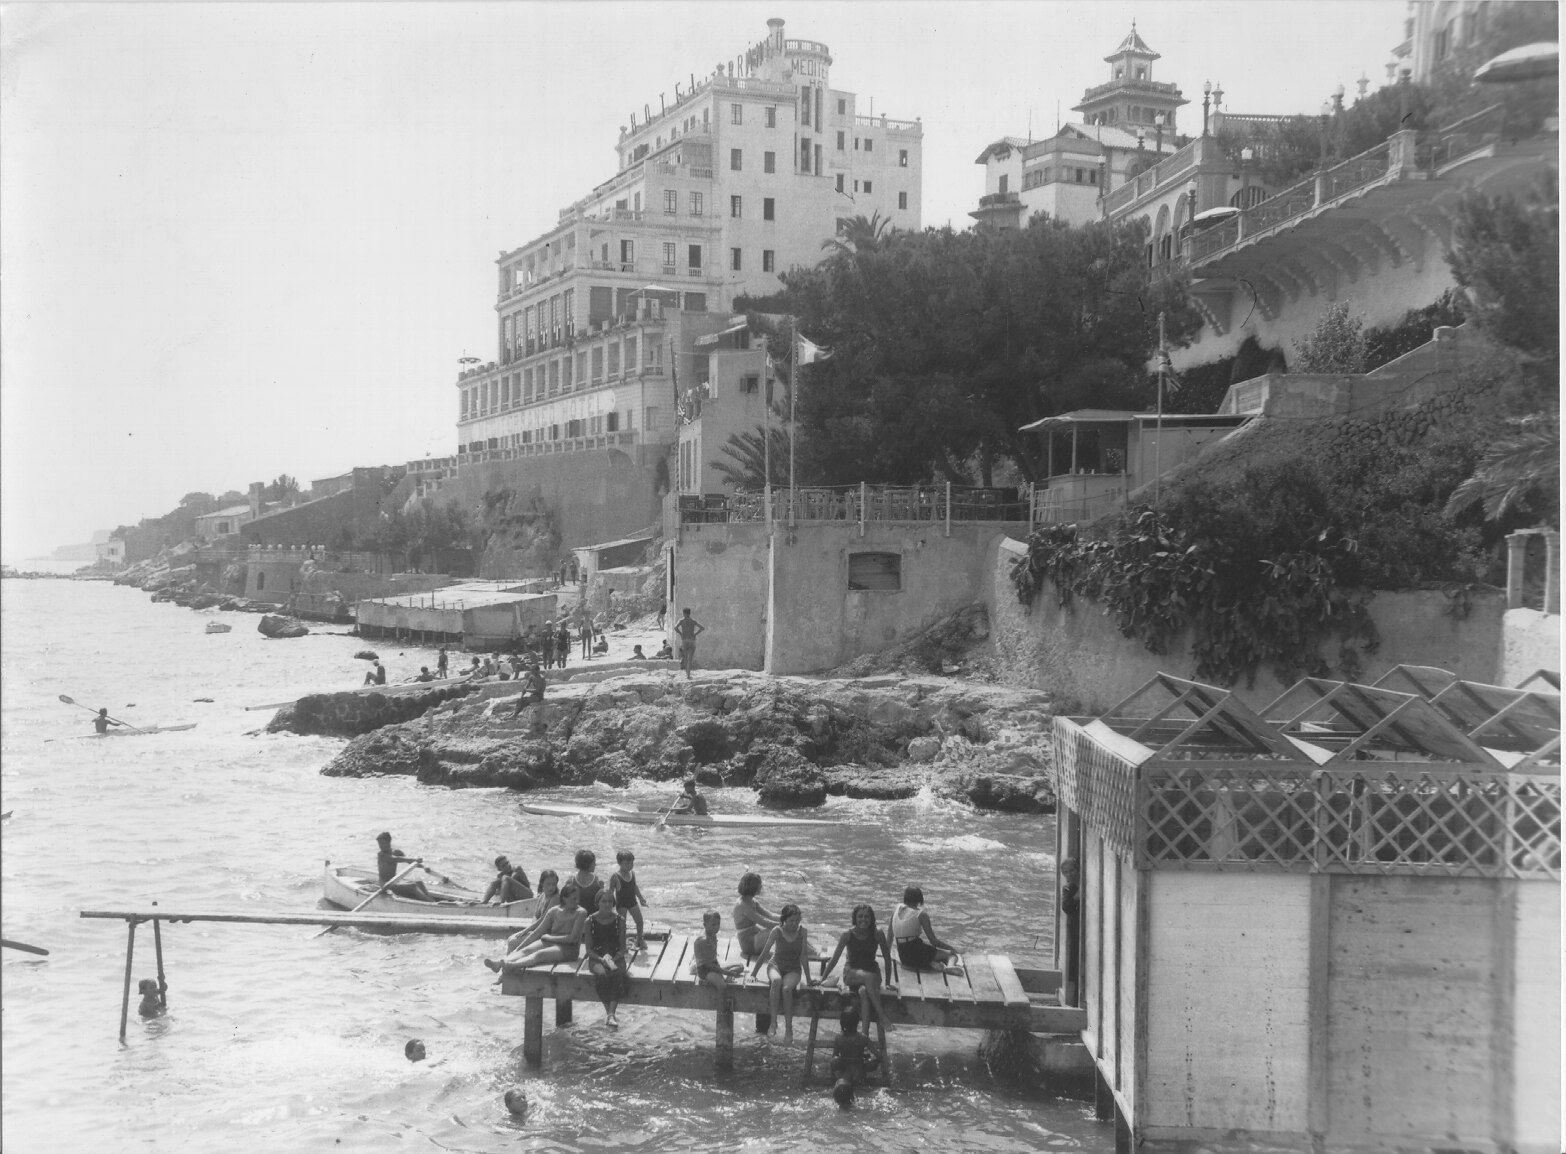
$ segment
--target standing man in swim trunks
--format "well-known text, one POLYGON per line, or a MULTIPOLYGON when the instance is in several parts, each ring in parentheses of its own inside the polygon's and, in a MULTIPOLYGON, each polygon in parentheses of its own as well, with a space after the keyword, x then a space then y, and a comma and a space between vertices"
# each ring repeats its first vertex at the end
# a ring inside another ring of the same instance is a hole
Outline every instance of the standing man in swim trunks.
POLYGON ((695 660, 696 638, 706 628, 693 619, 690 608, 685 608, 681 619, 675 624, 674 629, 680 639, 680 651, 681 667, 690 679, 695 660))

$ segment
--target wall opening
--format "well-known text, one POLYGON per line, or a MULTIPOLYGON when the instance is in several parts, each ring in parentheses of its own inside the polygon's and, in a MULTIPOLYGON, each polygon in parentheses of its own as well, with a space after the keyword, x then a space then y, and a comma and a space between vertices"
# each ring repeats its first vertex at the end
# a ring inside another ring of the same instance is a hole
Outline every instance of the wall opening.
POLYGON ((885 552, 859 552, 850 554, 849 561, 848 590, 901 591, 901 554, 885 552))

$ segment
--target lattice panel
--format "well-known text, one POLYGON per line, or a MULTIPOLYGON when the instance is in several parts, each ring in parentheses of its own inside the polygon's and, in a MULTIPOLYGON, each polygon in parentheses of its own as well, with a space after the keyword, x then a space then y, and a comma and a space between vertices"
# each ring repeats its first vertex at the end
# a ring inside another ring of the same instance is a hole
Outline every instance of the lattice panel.
POLYGON ((1275 766, 1253 762, 1245 766, 1144 764, 1137 813, 1139 830, 1138 864, 1199 864, 1227 868, 1356 873, 1398 873, 1559 878, 1561 873, 1560 778, 1525 775, 1439 772, 1410 765, 1391 768, 1336 770, 1275 766))

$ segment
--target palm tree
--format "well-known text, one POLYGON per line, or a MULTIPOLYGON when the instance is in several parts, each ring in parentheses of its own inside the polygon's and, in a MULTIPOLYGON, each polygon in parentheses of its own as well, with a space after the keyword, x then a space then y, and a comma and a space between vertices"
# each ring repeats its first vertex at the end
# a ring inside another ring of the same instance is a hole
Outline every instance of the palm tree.
MULTIPOLYGON (((762 427, 757 426, 754 430, 733 434, 723 447, 723 452, 730 460, 714 460, 712 464, 715 470, 737 489, 761 489, 766 481, 767 444, 762 427)), ((789 443, 787 429, 776 424, 770 426, 770 457, 771 483, 776 486, 787 485, 788 478, 789 443)))
POLYGON ((869 219, 861 214, 845 221, 838 235, 828 239, 822 243, 822 249, 830 254, 826 259, 854 257, 859 254, 877 251, 883 247, 894 231, 889 218, 883 217, 877 209, 869 219))
POLYGON ((1560 482, 1560 455, 1559 418, 1557 414, 1540 413, 1510 420, 1510 431, 1496 439, 1485 451, 1473 473, 1454 490, 1447 506, 1448 513, 1455 513, 1480 501, 1487 519, 1497 520, 1535 491, 1556 491, 1560 482))

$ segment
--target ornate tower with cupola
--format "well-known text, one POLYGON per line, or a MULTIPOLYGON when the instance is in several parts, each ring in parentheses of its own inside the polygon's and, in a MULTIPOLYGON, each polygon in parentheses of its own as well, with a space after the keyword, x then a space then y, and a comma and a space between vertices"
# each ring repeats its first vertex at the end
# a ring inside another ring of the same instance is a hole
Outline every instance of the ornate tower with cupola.
POLYGON ((1116 49, 1103 59, 1111 66, 1109 82, 1085 90, 1083 99, 1073 110, 1082 113, 1084 123, 1114 125, 1134 130, 1140 127, 1153 128, 1161 123, 1165 133, 1172 137, 1176 132, 1176 111, 1187 102, 1176 84, 1154 81, 1153 62, 1160 58, 1140 37, 1133 22, 1131 30, 1116 49))

